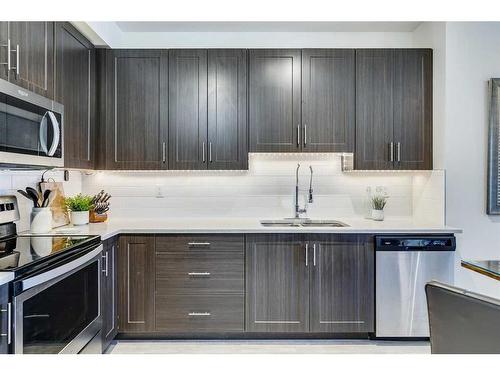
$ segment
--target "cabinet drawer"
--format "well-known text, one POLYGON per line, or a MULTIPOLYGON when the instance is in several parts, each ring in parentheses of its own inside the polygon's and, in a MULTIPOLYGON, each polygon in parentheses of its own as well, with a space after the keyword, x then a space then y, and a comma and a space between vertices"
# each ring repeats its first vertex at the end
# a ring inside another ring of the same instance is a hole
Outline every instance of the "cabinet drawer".
POLYGON ((217 251, 244 252, 244 235, 184 235, 180 236, 156 236, 156 252, 195 252, 206 251, 215 252, 217 251))
POLYGON ((244 257, 243 253, 223 253, 199 252, 197 253, 157 253, 156 258, 156 286, 158 295, 173 294, 241 293, 244 293, 244 257))
POLYGON ((156 330, 160 332, 177 332, 181 333, 190 332, 242 332, 244 329, 244 295, 232 296, 187 296, 171 295, 169 296, 157 296, 156 303, 156 330))

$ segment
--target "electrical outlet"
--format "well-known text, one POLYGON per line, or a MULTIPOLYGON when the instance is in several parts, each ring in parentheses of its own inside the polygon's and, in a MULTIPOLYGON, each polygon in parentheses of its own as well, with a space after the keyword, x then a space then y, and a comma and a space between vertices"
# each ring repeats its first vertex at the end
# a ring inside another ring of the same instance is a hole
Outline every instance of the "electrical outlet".
POLYGON ((156 195, 155 193, 156 198, 164 198, 164 187, 161 185, 155 185, 156 191, 156 195))

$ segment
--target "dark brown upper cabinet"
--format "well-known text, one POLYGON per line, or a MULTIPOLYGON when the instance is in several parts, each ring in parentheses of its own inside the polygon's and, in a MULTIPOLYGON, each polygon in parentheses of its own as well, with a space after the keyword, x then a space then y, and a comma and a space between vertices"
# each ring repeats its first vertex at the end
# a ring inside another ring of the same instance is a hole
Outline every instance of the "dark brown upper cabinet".
POLYGON ((304 244, 300 235, 286 234, 274 234, 270 235, 248 235, 246 242, 246 332, 307 332, 309 328, 309 271, 304 244))
POLYGON ((106 55, 106 67, 105 72, 106 92, 104 98, 99 99, 101 108, 106 108, 105 123, 105 149, 100 152, 105 152, 105 159, 104 163, 106 169, 144 169, 148 170, 164 169, 168 167, 168 70, 168 57, 166 51, 158 50, 107 50, 106 55))
POLYGON ((94 165, 95 121, 95 50, 92 44, 85 38, 70 24, 66 23, 56 23, 56 79, 55 100, 64 105, 64 155, 65 167, 70 168, 92 169, 94 165))
POLYGON ((207 169, 208 146, 207 141, 207 50, 169 50, 169 57, 169 140, 169 168, 182 170, 207 169))
POLYGON ((433 74, 432 49, 403 49, 395 51, 394 100, 394 118, 395 168, 406 170, 432 169, 433 165, 432 125, 433 103, 432 94, 433 90, 432 81, 433 74))
POLYGON ((309 152, 350 152, 354 151, 355 127, 355 51, 351 49, 304 49, 302 53, 302 106, 301 137, 302 151, 309 152))
POLYGON ((248 169, 248 138, 247 115, 247 50, 208 50, 208 169, 221 170, 225 169, 238 170, 248 169))
POLYGON ((0 29, 0 43, 5 46, 10 45, 10 51, 7 52, 8 47, 2 47, 2 63, 8 63, 10 59, 10 64, 2 65, 2 73, 0 73, 0 78, 7 79, 12 83, 43 96, 52 99, 54 98, 54 22, 46 22, 2 22, 0 29))
POLYGON ((301 150, 301 50, 274 49, 268 50, 249 50, 249 144, 250 152, 296 152, 301 150))
POLYGON ((312 252, 310 310, 310 328, 312 332, 350 333, 359 332, 374 332, 374 251, 372 237, 364 235, 325 235, 309 236, 309 248, 312 252))
POLYGON ((154 236, 145 236, 121 236, 119 240, 119 245, 117 253, 118 306, 119 324, 119 333, 150 332, 155 331, 155 243, 154 236))
POLYGON ((169 168, 186 170, 221 169, 246 169, 248 164, 247 141, 247 96, 246 92, 247 68, 246 50, 170 50, 169 55, 169 75, 170 79, 169 90, 169 168))
POLYGON ((356 169, 432 169, 432 50, 424 49, 400 49, 394 50, 368 49, 356 51, 356 147, 354 161, 356 169))

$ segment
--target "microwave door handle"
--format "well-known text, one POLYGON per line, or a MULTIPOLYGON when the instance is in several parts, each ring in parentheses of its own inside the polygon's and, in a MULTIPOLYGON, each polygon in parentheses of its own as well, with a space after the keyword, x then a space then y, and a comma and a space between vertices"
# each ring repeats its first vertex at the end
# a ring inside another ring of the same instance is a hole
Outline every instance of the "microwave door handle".
POLYGON ((49 150, 48 152, 48 156, 52 157, 55 153, 58 147, 60 139, 60 129, 59 124, 56 117, 53 112, 49 111, 47 113, 51 122, 53 130, 53 134, 54 134, 52 145, 49 150))
POLYGON ((39 138, 41 149, 46 153, 44 154, 48 155, 47 140, 46 134, 47 122, 47 114, 50 112, 46 112, 43 116, 40 122, 39 134, 39 138))
POLYGON ((40 132, 39 136, 40 142, 41 147, 45 154, 50 157, 54 155, 56 151, 59 144, 60 138, 60 129, 58 121, 53 112, 47 111, 43 116, 40 125, 40 132), (47 139, 46 132, 47 124, 48 120, 50 120, 52 127, 54 135, 52 144, 49 149, 47 145, 47 139))

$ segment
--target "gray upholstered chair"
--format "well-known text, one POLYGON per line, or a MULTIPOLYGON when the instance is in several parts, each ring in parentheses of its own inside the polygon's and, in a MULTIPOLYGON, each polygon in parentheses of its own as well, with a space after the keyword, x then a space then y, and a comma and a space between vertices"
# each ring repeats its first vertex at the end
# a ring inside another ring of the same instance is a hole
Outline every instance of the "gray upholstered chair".
POLYGON ((478 294, 437 282, 427 283, 425 288, 427 297, 430 330, 431 352, 435 354, 459 354, 463 353, 478 354, 500 354, 500 300, 478 294))

